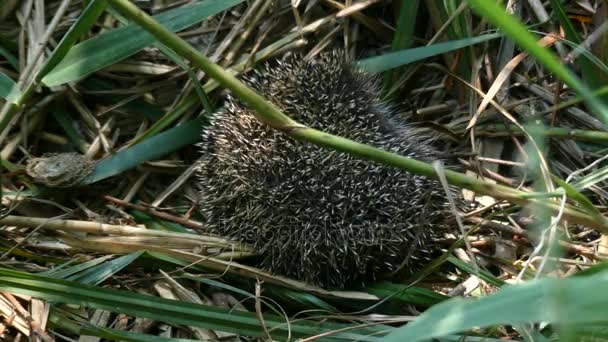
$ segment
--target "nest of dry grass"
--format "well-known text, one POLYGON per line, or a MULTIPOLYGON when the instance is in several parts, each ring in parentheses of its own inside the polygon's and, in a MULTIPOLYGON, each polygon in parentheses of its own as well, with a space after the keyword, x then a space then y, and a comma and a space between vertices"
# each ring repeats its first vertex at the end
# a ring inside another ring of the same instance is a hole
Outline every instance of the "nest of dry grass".
MULTIPOLYGON (((277 333, 264 328, 263 314, 281 314, 288 322, 301 315, 309 322, 391 323, 416 305, 421 309, 454 295, 494 291, 503 283, 531 277, 538 271, 564 276, 603 261, 602 222, 594 226, 575 223, 552 225, 549 212, 463 189, 463 194, 478 207, 463 217, 465 234, 443 242, 448 253, 419 274, 414 285, 425 295, 395 298, 411 284, 403 279, 347 293, 329 291, 255 269, 255 252, 251 247, 208 234, 196 207, 197 190, 193 173, 199 150, 195 147, 204 117, 221 106, 226 92, 218 83, 150 43, 132 54, 83 75, 64 73, 47 76, 53 86, 36 85, 0 132, 3 216, 0 220, 0 267, 36 273, 43 272, 74 281, 250 313, 260 318, 262 335, 277 333), (32 161, 46 154, 76 153, 87 158, 66 177, 68 188, 57 187, 57 176, 46 176, 47 184, 37 183, 32 161), (561 255, 547 256, 541 246, 547 226, 556 227, 551 242, 562 249, 561 255), (60 276, 53 272, 76 265, 86 265, 60 276), (310 310, 323 310, 322 314, 301 314, 310 310), (557 261, 550 269, 545 267, 546 260, 557 261), (366 309, 363 314, 344 314, 366 309), (98 168, 88 170, 92 160, 98 168)), ((445 52, 383 73, 385 94, 401 107, 401 115, 421 129, 433 133, 442 151, 460 161, 455 169, 487 181, 519 189, 549 192, 547 174, 568 180, 599 214, 604 213, 608 194, 603 173, 607 128, 585 106, 575 102, 558 110, 554 107, 575 98, 575 93, 534 60, 517 57, 520 52, 508 39, 494 39, 462 49, 445 52), (542 132, 548 138, 535 145, 528 138, 542 132), (481 105, 487 92, 498 105, 481 105), (547 175, 537 167, 545 162, 547 175), (535 123, 545 127, 535 131, 535 123)), ((232 73, 242 74, 266 60, 296 51, 308 58, 339 45, 358 61, 397 49, 485 34, 489 27, 466 8, 450 13, 430 2, 420 6, 417 24, 412 27, 414 39, 393 39, 402 29, 397 1, 304 1, 295 9, 289 1, 252 1, 236 5, 178 31, 180 36, 232 73)), ((201 327, 166 323, 93 308, 51 307, 40 300, 0 291, 0 336, 9 341, 36 334, 43 339, 86 333, 69 324, 95 321, 96 326, 141 334, 202 339, 239 340, 238 335, 201 327)), ((23 86, 30 85, 40 67, 84 10, 82 1, 14 1, 7 1, 0 9, 0 52, 0 71, 23 86)), ((578 16, 576 29, 588 37, 598 25, 592 26, 601 9, 577 4, 567 8, 571 17, 578 16)), ((119 18, 106 11, 79 41, 85 42, 121 26, 119 18)), ((152 15, 186 7, 191 2, 134 1, 136 5, 152 15)), ((539 21, 528 6, 516 14, 524 21, 539 21)), ((548 41, 564 59, 569 51, 556 40, 548 41)), ((513 337, 509 329, 489 333, 496 338, 513 337)), ((570 206, 585 207, 585 201, 570 201, 570 206)))

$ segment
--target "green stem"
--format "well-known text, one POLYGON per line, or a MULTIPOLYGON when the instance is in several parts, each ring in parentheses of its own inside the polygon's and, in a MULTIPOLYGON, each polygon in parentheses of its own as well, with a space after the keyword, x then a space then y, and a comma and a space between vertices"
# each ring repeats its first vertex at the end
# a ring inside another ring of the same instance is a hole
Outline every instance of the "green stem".
MULTIPOLYGON (((174 33, 170 32, 148 15, 127 0, 108 0, 114 8, 141 26, 153 35, 161 42, 194 64, 224 87, 230 89, 234 95, 256 110, 257 118, 263 122, 295 138, 375 161, 417 174, 435 178, 439 178, 432 165, 392 153, 347 139, 304 126, 290 118, 273 105, 230 74, 204 56, 174 33)), ((525 198, 531 194, 525 192, 473 178, 457 172, 445 170, 445 176, 450 184, 469 189, 476 192, 512 202, 518 204, 535 204, 554 212, 559 210, 558 203, 551 201, 525 198)), ((601 229, 608 232, 608 220, 595 218, 582 211, 568 206, 564 213, 564 217, 573 222, 601 229)))
MULTIPOLYGON (((542 134, 547 137, 587 141, 604 144, 608 142, 608 132, 597 131, 593 130, 586 130, 558 127, 551 127, 543 130, 542 134)), ((479 137, 483 136, 492 137, 507 137, 511 135, 522 135, 523 133, 516 125, 509 125, 507 126, 503 125, 486 125, 478 127, 475 134, 479 137)))

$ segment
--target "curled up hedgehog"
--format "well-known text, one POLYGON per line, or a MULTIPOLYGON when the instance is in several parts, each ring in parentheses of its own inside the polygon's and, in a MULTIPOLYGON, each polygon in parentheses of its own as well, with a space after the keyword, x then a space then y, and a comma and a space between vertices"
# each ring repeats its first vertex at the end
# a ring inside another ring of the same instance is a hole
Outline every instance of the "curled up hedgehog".
MULTIPOLYGON (((222 236, 251 243, 261 255, 261 267, 271 272, 327 288, 342 288, 360 285, 384 275, 400 271, 411 272, 423 265, 439 248, 435 240, 449 229, 447 223, 452 216, 445 193, 439 182, 387 166, 297 140, 257 120, 252 109, 230 96, 225 108, 214 115, 203 133, 201 164, 199 168, 200 188, 200 208, 206 222, 212 231, 222 236)), ((429 143, 431 139, 403 122, 391 105, 381 99, 377 79, 357 69, 342 51, 322 54, 311 61, 292 55, 268 64, 245 78, 245 82, 295 120, 308 126, 405 156, 428 162, 438 159, 438 154, 429 143)))

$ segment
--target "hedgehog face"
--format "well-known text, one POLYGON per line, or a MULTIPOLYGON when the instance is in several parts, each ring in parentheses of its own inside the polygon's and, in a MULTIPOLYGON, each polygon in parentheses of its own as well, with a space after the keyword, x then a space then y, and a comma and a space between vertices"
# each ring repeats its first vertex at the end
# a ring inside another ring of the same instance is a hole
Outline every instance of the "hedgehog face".
MULTIPOLYGON (((339 288, 375 279, 377 275, 394 271, 402 265, 413 271, 418 259, 425 259, 433 248, 432 236, 442 232, 447 205, 440 186, 434 181, 386 166, 296 140, 259 122, 251 110, 234 98, 229 98, 224 110, 215 114, 203 135, 200 171, 200 207, 209 227, 220 235, 254 244, 262 255, 262 268, 324 287, 339 288)), ((391 106, 380 101, 378 88, 374 79, 354 69, 341 53, 323 54, 314 61, 305 61, 292 57, 267 65, 245 81, 295 120, 315 128, 404 155, 428 161, 434 159, 434 150, 414 131, 405 124, 394 122, 391 106)))

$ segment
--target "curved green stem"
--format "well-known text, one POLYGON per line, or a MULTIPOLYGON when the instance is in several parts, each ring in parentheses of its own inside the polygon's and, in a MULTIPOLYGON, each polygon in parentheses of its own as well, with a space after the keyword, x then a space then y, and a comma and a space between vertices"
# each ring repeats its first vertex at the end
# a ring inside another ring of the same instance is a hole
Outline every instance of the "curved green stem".
MULTIPOLYGON (((263 122, 295 138, 313 143, 323 147, 327 147, 405 170, 417 174, 435 178, 439 178, 432 165, 410 158, 405 157, 370 146, 314 129, 298 123, 283 113, 278 108, 248 87, 232 75, 215 64, 186 42, 175 34, 166 29, 152 18, 127 0, 108 0, 114 8, 141 26, 153 35, 162 43, 167 46, 202 70, 224 87, 230 89, 233 94, 257 111, 257 118, 263 122)), ((535 199, 529 198, 529 193, 481 180, 453 171, 445 170, 445 176, 449 183, 453 185, 521 205, 534 204, 556 213, 559 209, 559 203, 543 199, 535 199)), ((573 207, 567 206, 563 217, 573 222, 596 228, 608 233, 608 219, 591 215, 573 207)))

